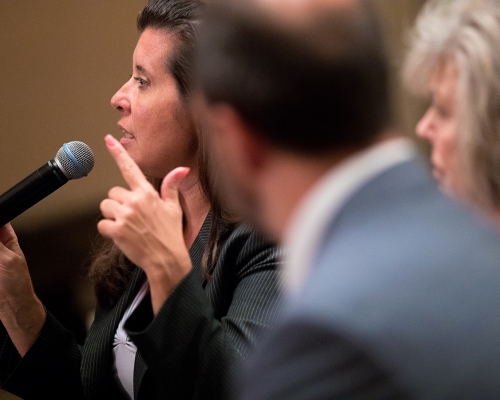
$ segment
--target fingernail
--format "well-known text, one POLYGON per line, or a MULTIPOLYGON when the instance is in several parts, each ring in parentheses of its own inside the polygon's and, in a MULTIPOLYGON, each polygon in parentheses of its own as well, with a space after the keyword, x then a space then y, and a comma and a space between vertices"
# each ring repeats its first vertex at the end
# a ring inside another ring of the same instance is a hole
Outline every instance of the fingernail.
POLYGON ((108 146, 111 147, 115 146, 116 142, 116 140, 112 135, 108 134, 105 137, 105 141, 108 146))
POLYGON ((179 171, 179 175, 183 178, 190 172, 190 168, 188 167, 180 167, 181 171, 179 171))

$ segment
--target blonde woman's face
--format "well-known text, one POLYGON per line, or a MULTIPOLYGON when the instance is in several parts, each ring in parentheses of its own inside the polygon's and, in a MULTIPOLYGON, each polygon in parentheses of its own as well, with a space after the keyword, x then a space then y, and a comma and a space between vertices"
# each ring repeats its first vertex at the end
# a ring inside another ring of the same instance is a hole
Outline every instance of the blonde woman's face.
POLYGON ((465 194, 464 182, 461 171, 458 153, 459 118, 456 101, 458 71, 454 61, 446 61, 439 64, 433 74, 429 86, 432 97, 432 104, 416 126, 416 132, 418 136, 429 141, 432 148, 431 159, 434 177, 438 180, 442 190, 459 198, 465 194))

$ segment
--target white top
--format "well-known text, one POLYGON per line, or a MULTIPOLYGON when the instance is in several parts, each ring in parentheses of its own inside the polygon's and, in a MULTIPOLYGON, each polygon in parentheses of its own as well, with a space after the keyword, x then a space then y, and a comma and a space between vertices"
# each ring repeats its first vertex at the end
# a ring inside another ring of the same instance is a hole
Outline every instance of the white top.
POLYGON ((393 166, 413 158, 416 153, 416 149, 409 139, 398 138, 381 142, 362 151, 347 159, 327 172, 308 194, 294 214, 286 230, 285 245, 289 250, 284 265, 284 272, 285 286, 291 295, 299 292, 307 276, 319 243, 331 221, 352 194, 372 178, 393 166))
POLYGON ((114 368, 115 378, 118 383, 124 390, 128 394, 130 399, 134 399, 134 387, 133 383, 135 358, 137 352, 137 348, 123 329, 124 324, 128 318, 137 307, 149 291, 149 282, 146 280, 139 290, 135 298, 125 312, 119 324, 113 340, 113 350, 115 358, 114 363, 114 368))

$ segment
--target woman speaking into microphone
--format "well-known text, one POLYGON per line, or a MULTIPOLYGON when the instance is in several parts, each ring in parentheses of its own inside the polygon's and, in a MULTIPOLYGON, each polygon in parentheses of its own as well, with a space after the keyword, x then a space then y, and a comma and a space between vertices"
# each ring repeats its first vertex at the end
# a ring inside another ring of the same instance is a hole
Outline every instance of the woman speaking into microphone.
POLYGON ((25 399, 39 398, 62 399, 222 399, 227 396, 228 382, 237 363, 244 358, 259 332, 272 324, 279 297, 278 260, 280 251, 228 212, 220 202, 197 122, 187 106, 189 96, 191 57, 195 44, 195 29, 203 4, 200 0, 151 0, 138 16, 139 39, 134 52, 131 77, 111 99, 112 106, 122 115, 119 121, 120 141, 106 135, 106 145, 121 171, 129 188, 111 188, 108 198, 101 202, 103 218, 98 224, 98 230, 107 240, 94 259, 90 272, 96 291, 98 302, 95 318, 82 349, 70 334, 43 306, 34 293, 25 259, 10 224, 0 228, 0 349, 0 383, 3 388, 25 399))

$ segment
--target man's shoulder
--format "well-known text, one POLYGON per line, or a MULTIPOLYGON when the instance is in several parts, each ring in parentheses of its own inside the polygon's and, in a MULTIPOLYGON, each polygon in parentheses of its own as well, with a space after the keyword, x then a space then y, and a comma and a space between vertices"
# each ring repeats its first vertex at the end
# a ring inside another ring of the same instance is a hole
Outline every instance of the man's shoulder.
POLYGON ((304 293, 311 292, 311 299, 318 297, 344 298, 352 296, 383 297, 399 296, 404 299, 412 290, 423 291, 419 295, 425 296, 425 290, 429 290, 429 297, 433 297, 432 285, 454 286, 458 296, 461 283, 469 281, 468 288, 474 291, 472 283, 487 286, 487 281, 500 281, 500 234, 493 227, 466 208, 445 196, 436 187, 421 182, 419 186, 393 187, 388 191, 374 195, 369 188, 356 194, 333 220, 324 234, 313 258, 311 272, 305 287, 304 293), (379 204, 366 206, 371 200, 379 204))
POLYGON ((437 262, 456 259, 458 264, 471 262, 470 258, 487 259, 490 264, 494 255, 500 254, 500 233, 466 207, 443 194, 419 162, 409 161, 388 170, 369 181, 353 194, 331 220, 316 249, 315 268, 320 268, 334 258, 350 264, 371 265, 365 261, 420 264, 424 261, 433 259, 437 262), (477 249, 485 250, 490 257, 483 257, 477 249), (464 257, 466 252, 471 257, 464 257))
POLYGON ((481 381, 487 387, 491 387, 493 381, 489 371, 500 368, 500 338, 500 310, 492 305, 500 303, 500 235, 466 209, 431 189, 426 192, 414 191, 410 188, 392 203, 382 203, 367 210, 361 201, 333 222, 315 256, 309 278, 287 314, 288 321, 303 321, 306 327, 312 317, 316 324, 322 324, 333 332, 340 333, 369 353, 373 360, 387 370, 398 370, 403 379, 416 387, 423 381, 429 382, 424 385, 440 391, 442 381, 453 382, 459 387, 481 381), (465 371, 468 376, 460 383, 457 377, 465 371))

